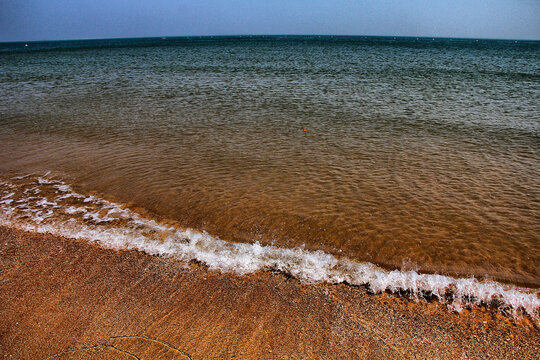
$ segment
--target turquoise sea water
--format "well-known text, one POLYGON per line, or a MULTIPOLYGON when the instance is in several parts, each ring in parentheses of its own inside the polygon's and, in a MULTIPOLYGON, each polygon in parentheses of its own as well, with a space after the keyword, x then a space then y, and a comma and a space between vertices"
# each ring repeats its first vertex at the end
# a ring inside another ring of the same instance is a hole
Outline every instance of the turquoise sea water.
MULTIPOLYGON (((195 229, 232 243, 272 245, 285 249, 300 247, 386 268, 495 280, 535 288, 540 285, 540 42, 528 41, 370 37, 258 36, 252 37, 157 38, 15 43, 0 43, 0 171, 4 224, 44 224, 57 229, 68 220, 70 206, 90 206, 82 200, 62 204, 55 190, 37 179, 60 181, 81 193, 112 202, 159 222, 195 229), (14 176, 34 174, 18 181, 14 176)), ((104 221, 105 210, 94 209, 96 217, 80 218, 92 229, 128 226, 117 219, 104 221)))

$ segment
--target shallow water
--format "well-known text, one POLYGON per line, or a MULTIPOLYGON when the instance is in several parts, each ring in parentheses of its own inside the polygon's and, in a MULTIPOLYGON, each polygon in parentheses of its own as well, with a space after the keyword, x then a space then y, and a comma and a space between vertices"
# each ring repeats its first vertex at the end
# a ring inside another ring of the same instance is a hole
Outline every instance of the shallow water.
POLYGON ((411 270, 464 277, 473 276, 536 288, 540 286, 540 42, 404 38, 259 37, 253 38, 211 38, 139 39, 63 42, 0 44, 0 176, 12 184, 14 176, 51 171, 49 178, 62 179, 84 195, 93 192, 153 219, 172 221, 180 226, 204 231, 223 240, 293 248, 298 246, 392 269, 411 270))

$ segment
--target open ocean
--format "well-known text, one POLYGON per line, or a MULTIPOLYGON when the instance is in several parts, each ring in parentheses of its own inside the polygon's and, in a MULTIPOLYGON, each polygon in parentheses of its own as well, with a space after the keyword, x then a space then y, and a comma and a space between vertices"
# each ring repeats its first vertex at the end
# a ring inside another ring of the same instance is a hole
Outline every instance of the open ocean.
POLYGON ((540 279, 540 41, 366 37, 310 36, 241 36, 219 37, 160 38, 0 43, 0 225, 90 240, 111 248, 131 248, 154 254, 202 262, 212 268, 244 274, 263 269, 282 271, 304 281, 345 282, 369 287, 374 291, 400 291, 418 296, 433 295, 458 309, 470 302, 485 302, 538 316, 540 279))

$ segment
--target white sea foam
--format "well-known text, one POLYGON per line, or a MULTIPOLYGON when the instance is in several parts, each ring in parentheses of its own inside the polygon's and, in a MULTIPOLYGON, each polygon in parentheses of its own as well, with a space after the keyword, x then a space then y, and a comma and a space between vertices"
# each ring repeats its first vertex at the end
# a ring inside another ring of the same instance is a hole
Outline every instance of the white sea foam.
POLYGON ((457 278, 434 274, 422 274, 415 271, 388 271, 370 263, 363 263, 319 251, 310 251, 300 248, 282 248, 274 246, 264 246, 258 243, 240 243, 228 242, 203 232, 164 225, 132 211, 121 205, 100 198, 94 195, 86 196, 74 192, 71 187, 58 180, 39 177, 34 181, 27 180, 17 183, 20 179, 0 183, 0 190, 7 190, 0 197, 0 224, 28 231, 51 234, 96 242, 107 248, 118 249, 133 249, 155 255, 171 257, 185 261, 195 260, 205 264, 210 268, 242 275, 263 270, 274 270, 286 273, 302 281, 311 282, 348 283, 354 285, 365 286, 374 292, 404 292, 410 296, 418 298, 433 296, 453 309, 459 311, 464 307, 474 304, 497 305, 502 311, 519 316, 527 314, 540 323, 540 302, 538 291, 490 281, 482 281, 472 278, 457 278), (27 189, 39 189, 40 196, 35 196, 36 192, 27 189), (15 200, 19 205, 13 207, 10 200, 15 200))

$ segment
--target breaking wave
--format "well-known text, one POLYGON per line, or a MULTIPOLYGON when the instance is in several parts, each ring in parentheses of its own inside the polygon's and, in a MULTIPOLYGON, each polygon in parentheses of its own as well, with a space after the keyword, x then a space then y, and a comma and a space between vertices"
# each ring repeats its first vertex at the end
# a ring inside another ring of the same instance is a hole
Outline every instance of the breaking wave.
POLYGON ((540 302, 538 291, 492 281, 483 281, 473 278, 457 278, 434 274, 422 274, 415 271, 385 270, 373 264, 359 262, 320 251, 309 251, 302 248, 283 248, 252 243, 238 243, 224 241, 207 233, 163 223, 138 213, 120 204, 108 201, 95 195, 86 196, 76 192, 71 186, 60 180, 51 178, 47 176, 30 175, 0 180, 0 225, 17 228, 23 230, 97 242, 105 248, 138 250, 149 254, 175 258, 184 261, 198 261, 213 269, 240 274, 246 274, 264 270, 280 271, 306 282, 346 283, 365 287, 374 292, 404 293, 416 298, 434 297, 456 311, 473 304, 496 306, 503 312, 518 316, 529 315, 536 323, 540 323, 540 302))

